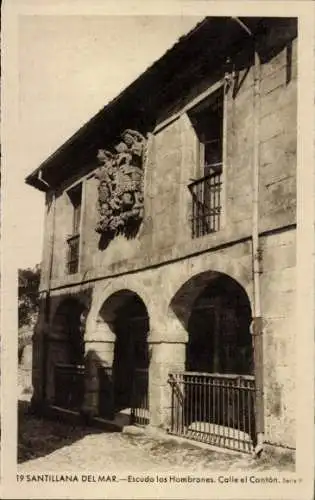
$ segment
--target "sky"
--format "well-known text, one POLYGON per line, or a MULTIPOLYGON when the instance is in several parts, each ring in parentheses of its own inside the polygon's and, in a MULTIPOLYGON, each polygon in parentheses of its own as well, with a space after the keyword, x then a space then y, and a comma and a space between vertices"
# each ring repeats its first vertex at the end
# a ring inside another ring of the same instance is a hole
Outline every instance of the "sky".
POLYGON ((19 16, 18 29, 18 136, 19 161, 14 171, 15 181, 15 195, 21 200, 29 215, 27 225, 23 217, 16 217, 15 229, 19 235, 16 259, 19 268, 32 267, 41 261, 44 220, 44 194, 25 184, 24 179, 32 171, 105 105, 156 60, 184 34, 194 27, 203 18, 196 16, 97 16, 25 15, 19 16))

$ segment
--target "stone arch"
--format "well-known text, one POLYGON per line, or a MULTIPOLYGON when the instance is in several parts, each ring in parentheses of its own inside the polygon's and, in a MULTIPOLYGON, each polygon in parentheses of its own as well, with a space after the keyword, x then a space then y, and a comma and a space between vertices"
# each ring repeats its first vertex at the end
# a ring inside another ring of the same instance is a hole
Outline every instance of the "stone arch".
POLYGON ((213 424, 218 425, 225 433, 228 427, 242 431, 246 437, 254 442, 256 430, 253 393, 249 391, 245 392, 246 384, 254 382, 254 360, 251 331, 252 309, 248 295, 244 287, 235 279, 226 273, 215 270, 207 270, 192 276, 180 286, 169 303, 169 313, 173 320, 183 331, 187 332, 187 343, 181 357, 186 370, 183 376, 184 386, 182 393, 181 408, 182 422, 187 429, 203 428, 211 434, 215 435, 213 424), (239 390, 236 386, 242 379, 244 386, 243 397, 239 399, 239 390))
POLYGON ((75 289, 72 294, 70 290, 67 293, 58 295, 52 295, 51 299, 50 312, 50 323, 51 327, 53 327, 56 315, 60 307, 64 307, 61 305, 65 303, 73 304, 76 303, 80 305, 85 311, 86 317, 91 305, 91 295, 92 289, 88 289, 80 293, 75 289))
POLYGON ((148 371, 150 359, 148 340, 148 334, 150 327, 150 317, 145 303, 140 295, 133 290, 126 288, 119 288, 118 283, 106 288, 106 298, 100 305, 100 300, 97 301, 97 308, 92 312, 93 324, 90 318, 89 329, 94 324, 94 341, 87 350, 86 355, 90 362, 98 366, 99 385, 98 390, 98 408, 101 415, 111 415, 125 408, 133 408, 136 403, 141 404, 142 398, 147 399, 148 383, 148 371), (141 384, 137 384, 140 376, 141 384), (98 314, 94 313, 98 308, 98 314))
POLYGON ((252 340, 250 332, 250 326, 252 318, 251 304, 246 291, 236 280, 227 274, 216 271, 209 270, 193 276, 180 287, 172 298, 169 305, 169 312, 174 324, 178 323, 178 327, 187 333, 186 360, 186 369, 195 371, 251 373, 253 369, 252 340))
POLYGON ((115 336, 109 322, 107 327, 102 329, 100 336, 98 334, 98 325, 100 318, 100 312, 105 303, 116 294, 124 290, 139 296, 145 305, 151 321, 153 310, 150 291, 133 277, 135 276, 125 276, 120 279, 116 278, 113 282, 109 281, 101 286, 95 286, 91 307, 86 319, 86 333, 85 337, 86 341, 99 339, 100 341, 105 340, 115 341, 115 336))
MULTIPOLYGON (((175 338, 187 343, 188 339, 183 321, 178 321, 178 315, 175 314, 172 306, 174 302, 179 295, 179 291, 185 290, 187 283, 191 283, 197 279, 198 285, 196 288, 202 289, 202 281, 210 280, 220 274, 228 276, 241 286, 245 291, 251 304, 253 304, 253 295, 252 268, 251 253, 244 250, 241 260, 238 256, 234 256, 227 250, 218 252, 210 252, 197 257, 193 257, 182 263, 178 269, 174 267, 174 273, 170 268, 170 276, 164 288, 164 305, 165 311, 164 315, 167 319, 168 325, 172 325, 172 329, 175 338)), ((193 302, 194 298, 191 294, 188 301, 193 302)))
POLYGON ((49 333, 45 345, 47 361, 46 366, 46 391, 48 400, 60 406, 79 409, 83 399, 83 370, 85 352, 84 345, 84 337, 85 321, 88 309, 88 303, 78 295, 70 294, 66 294, 55 298, 51 314, 51 318, 49 328, 49 333))
POLYGON ((64 356, 64 360, 70 364, 83 364, 84 358, 84 325, 87 309, 83 301, 73 296, 67 296, 60 301, 54 313, 51 323, 51 338, 56 342, 60 342, 63 346, 64 356))
POLYGON ((216 252, 209 252, 196 257, 192 257, 181 263, 180 268, 173 273, 166 289, 168 303, 170 303, 172 298, 181 287, 190 279, 202 273, 215 272, 225 274, 238 282, 246 291, 252 303, 253 298, 252 275, 252 260, 251 251, 243 252, 241 260, 238 255, 230 254, 228 250, 223 250, 216 252))

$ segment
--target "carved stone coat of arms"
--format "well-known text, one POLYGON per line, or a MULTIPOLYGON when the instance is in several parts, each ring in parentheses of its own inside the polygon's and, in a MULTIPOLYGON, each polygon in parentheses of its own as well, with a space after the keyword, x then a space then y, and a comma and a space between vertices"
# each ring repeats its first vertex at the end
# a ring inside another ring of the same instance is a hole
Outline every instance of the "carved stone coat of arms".
POLYGON ((115 148, 115 152, 103 149, 98 149, 97 159, 101 165, 97 171, 96 176, 99 181, 98 192, 98 207, 99 217, 96 229, 97 233, 119 233, 124 231, 130 222, 136 223, 140 223, 143 218, 143 181, 146 147, 146 140, 142 134, 134 130, 126 129, 122 135, 122 140, 115 148))

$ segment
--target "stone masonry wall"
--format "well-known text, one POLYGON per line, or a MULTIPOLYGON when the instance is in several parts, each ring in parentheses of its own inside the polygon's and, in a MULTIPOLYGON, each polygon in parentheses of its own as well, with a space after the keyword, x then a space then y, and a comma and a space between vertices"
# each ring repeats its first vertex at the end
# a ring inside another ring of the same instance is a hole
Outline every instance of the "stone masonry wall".
MULTIPOLYGON (((96 322, 99 310, 109 297, 118 290, 129 289, 136 293, 144 300, 150 319, 150 333, 148 341, 152 349, 149 380, 152 423, 168 427, 170 411, 170 390, 166 380, 170 371, 183 369, 185 364, 185 346, 188 339, 187 331, 170 308, 171 300, 185 282, 189 279, 212 270, 223 272, 237 280, 245 289, 253 307, 253 295, 251 273, 251 256, 249 244, 240 244, 221 251, 212 252, 159 268, 99 282, 94 286, 92 305, 87 324, 87 338, 86 347, 87 353, 92 350, 98 361, 108 366, 112 366, 114 336, 105 325, 96 322)), ((263 256, 261 282, 262 307, 264 322, 264 376, 265 426, 266 440, 271 443, 291 447, 295 447, 295 394, 294 390, 295 368, 295 230, 267 236, 262 241, 263 256)), ((94 380, 90 389, 90 401, 97 402, 98 387, 94 380)), ((187 308, 190 301, 187 296, 187 308)))
MULTIPOLYGON (((242 285, 252 301, 251 264, 250 245, 246 242, 223 250, 194 257, 165 266, 107 280, 101 280, 94 285, 91 307, 86 324, 85 345, 86 356, 91 362, 93 366, 89 364, 90 378, 86 388, 85 410, 95 414, 98 410, 99 398, 99 388, 95 366, 113 367, 115 336, 107 324, 103 322, 99 314, 104 303, 116 292, 127 289, 139 295, 146 307, 150 321, 150 330, 148 340, 151 353, 151 358, 149 372, 149 391, 151 420, 151 424, 165 427, 169 425, 171 401, 170 396, 170 387, 167 381, 169 372, 183 370, 185 366, 185 347, 188 340, 188 334, 180 320, 171 308, 172 299, 182 286, 190 279, 203 273, 210 274, 211 270, 228 274, 242 285)), ((187 296, 187 305, 192 301, 187 296)))
POLYGON ((298 342, 298 328, 296 317, 296 230, 284 232, 265 237, 262 242, 263 258, 262 264, 263 270, 261 277, 261 304, 264 322, 264 355, 265 428, 266 440, 274 444, 283 444, 288 446, 295 447, 295 401, 296 395, 295 390, 296 342, 298 342))
MULTIPOLYGON (((253 68, 248 66, 248 55, 237 75, 237 92, 233 86, 228 91, 226 97, 226 148, 223 181, 224 210, 223 227, 219 232, 191 240, 191 195, 187 186, 196 176, 196 137, 187 113, 183 113, 173 122, 152 136, 145 176, 145 211, 144 220, 136 237, 128 239, 119 236, 110 241, 106 248, 99 248, 100 239, 94 230, 97 219, 97 181, 93 176, 85 178, 80 268, 80 273, 69 277, 66 273, 66 238, 69 231, 71 215, 71 205, 65 193, 57 197, 56 206, 53 276, 54 284, 80 282, 84 276, 91 279, 165 262, 251 235, 251 222, 253 135, 253 68)), ((295 223, 296 171, 296 40, 293 40, 289 60, 287 46, 262 61, 261 72, 260 169, 260 230, 265 231, 295 223)), ((44 272, 43 283, 47 282, 44 272)), ((46 247, 52 242, 45 242, 46 247)))
POLYGON ((296 222, 296 173, 297 161, 296 157, 297 139, 297 40, 295 39, 289 46, 276 55, 266 64, 262 64, 261 73, 261 110, 260 133, 260 186, 259 199, 260 222, 259 227, 261 231, 267 230, 272 223, 273 227, 290 224, 296 222))
MULTIPOLYGON (((193 276, 211 271, 222 272, 237 280, 245 289, 253 306, 251 226, 253 135, 253 69, 246 64, 246 58, 236 71, 238 89, 231 87, 226 94, 226 146, 223 183, 225 196, 223 227, 219 232, 192 240, 190 227, 191 199, 187 185, 196 175, 196 138, 187 113, 180 114, 168 125, 152 134, 145 174, 144 219, 136 238, 115 237, 105 248, 100 248, 99 236, 95 231, 97 216, 97 182, 92 173, 84 177, 80 266, 80 272, 73 275, 66 275, 66 238, 71 230, 71 204, 63 186, 56 198, 55 210, 47 203, 46 229, 41 289, 45 290, 50 285, 56 298, 69 289, 74 294, 88 285, 92 291, 92 302, 86 326, 85 348, 87 357, 92 351, 98 363, 112 364, 114 338, 107 329, 100 327, 97 320, 101 306, 113 292, 128 288, 139 295, 146 305, 150 320, 150 332, 149 341, 152 347, 152 357, 150 369, 150 393, 153 424, 167 426, 169 411, 169 388, 167 384, 167 371, 182 368, 187 333, 170 307, 170 302, 181 286, 193 276), (53 248, 52 278, 50 282, 50 256, 53 248)), ((261 302, 264 325, 264 358, 265 424, 266 438, 269 442, 293 447, 295 443, 294 387, 295 373, 295 256, 296 250, 294 225, 296 221, 296 92, 297 44, 295 39, 292 44, 286 44, 263 59, 261 68, 260 139, 260 171, 259 230, 266 233, 261 237, 262 247, 261 302)), ((87 380, 85 407, 92 409, 97 407, 97 376, 91 367, 91 377, 87 380)), ((50 364, 60 356, 52 351, 47 358, 50 364)), ((36 378, 35 391, 40 391, 39 374, 35 365, 36 378)), ((53 397, 51 385, 47 395, 53 397)))

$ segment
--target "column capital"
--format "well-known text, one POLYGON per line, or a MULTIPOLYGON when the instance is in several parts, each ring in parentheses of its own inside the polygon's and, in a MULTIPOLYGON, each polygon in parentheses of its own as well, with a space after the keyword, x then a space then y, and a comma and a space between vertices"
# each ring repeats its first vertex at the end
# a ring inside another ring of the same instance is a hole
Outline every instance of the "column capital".
POLYGON ((97 323, 95 328, 91 329, 88 324, 87 326, 84 337, 84 341, 87 342, 99 342, 114 343, 116 339, 116 336, 114 332, 109 328, 108 324, 104 323, 97 323))
POLYGON ((155 344, 159 343, 180 344, 186 344, 188 341, 188 333, 184 329, 179 331, 179 330, 175 331, 171 328, 169 329, 155 330, 151 330, 148 336, 148 343, 155 344))

